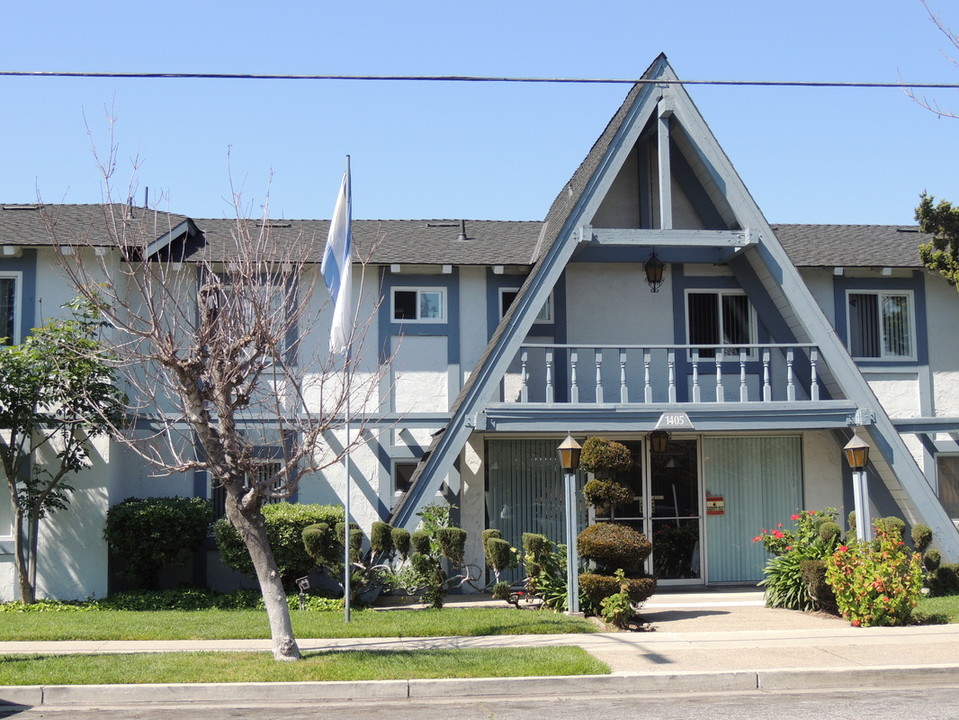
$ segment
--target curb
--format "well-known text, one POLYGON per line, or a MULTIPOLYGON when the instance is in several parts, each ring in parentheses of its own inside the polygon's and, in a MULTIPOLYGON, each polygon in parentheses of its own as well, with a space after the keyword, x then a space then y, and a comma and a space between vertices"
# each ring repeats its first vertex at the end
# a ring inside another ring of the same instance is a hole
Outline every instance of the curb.
POLYGON ((344 682, 150 684, 104 685, 0 686, 0 706, 33 706, 122 705, 206 703, 358 701, 394 701, 424 699, 544 695, 630 694, 740 692, 763 690, 794 690, 853 687, 860 688, 914 685, 959 685, 959 665, 927 665, 923 666, 787 669, 719 672, 623 673, 600 676, 529 677, 460 679, 422 679, 344 682))

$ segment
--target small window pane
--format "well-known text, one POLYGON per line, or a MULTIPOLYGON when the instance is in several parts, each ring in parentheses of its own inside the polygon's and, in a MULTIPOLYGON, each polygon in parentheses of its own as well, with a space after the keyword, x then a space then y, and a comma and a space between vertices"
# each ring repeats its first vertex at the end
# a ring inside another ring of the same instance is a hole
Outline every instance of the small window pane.
POLYGON ((908 297, 904 296, 888 296, 883 298, 883 322, 884 350, 887 356, 900 357, 908 357, 912 355, 908 297))
POLYGON ((417 467, 417 463, 413 462, 396 462, 394 466, 394 491, 398 493, 405 493, 411 488, 413 476, 417 467))
POLYGON ((959 456, 940 456, 937 460, 938 469, 939 497, 942 504, 951 519, 959 519, 959 456))
POLYGON ((747 345, 751 342, 750 333, 749 304, 746 295, 724 295, 722 299, 723 313, 722 321, 723 327, 723 343, 735 345, 747 345))
MULTIPOLYGON (((688 297, 689 343, 712 345, 719 344, 718 297, 717 293, 690 293, 688 297)), ((711 349, 701 349, 699 357, 714 357, 715 350, 711 349)))
POLYGON ((407 319, 412 320, 416 319, 417 295, 417 291, 406 291, 398 290, 393 292, 394 319, 402 320, 407 319))
POLYGON ((0 337, 3 343, 9 345, 14 343, 19 339, 15 337, 16 330, 15 325, 16 303, 16 279, 11 277, 0 278, 0 337))
POLYGON ((515 290, 502 290, 500 297, 500 317, 505 316, 516 297, 519 292, 515 290))
POLYGON ((437 291, 420 291, 420 302, 419 306, 420 310, 419 318, 424 320, 429 319, 431 320, 442 319, 442 293, 437 291))
POLYGON ((850 341, 850 349, 853 357, 880 357, 880 347, 878 329, 878 298, 875 294, 853 293, 849 295, 850 341))

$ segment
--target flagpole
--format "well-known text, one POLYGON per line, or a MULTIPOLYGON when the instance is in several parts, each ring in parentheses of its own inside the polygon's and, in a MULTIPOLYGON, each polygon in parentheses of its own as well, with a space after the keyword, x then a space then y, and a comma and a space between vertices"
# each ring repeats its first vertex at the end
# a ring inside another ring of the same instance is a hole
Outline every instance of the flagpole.
MULTIPOLYGON (((351 372, 350 374, 351 348, 353 329, 351 326, 350 335, 344 354, 344 369, 346 389, 346 410, 345 483, 344 512, 345 519, 344 540, 344 591, 344 622, 348 624, 351 620, 351 562, 350 543, 351 511, 350 505, 351 487, 351 443, 350 420, 351 372)), ((348 186, 348 194, 350 206, 351 202, 350 156, 346 155, 346 175, 348 186)), ((351 273, 351 265, 349 256, 347 256, 344 272, 351 273)), ((346 221, 351 224, 351 206, 346 221)))

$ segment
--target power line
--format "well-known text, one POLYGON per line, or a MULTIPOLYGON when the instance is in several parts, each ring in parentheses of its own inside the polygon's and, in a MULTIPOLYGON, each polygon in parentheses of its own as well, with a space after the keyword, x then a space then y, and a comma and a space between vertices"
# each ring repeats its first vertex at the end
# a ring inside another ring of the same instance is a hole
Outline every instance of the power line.
POLYGON ((181 79, 339 81, 422 82, 534 83, 547 84, 612 84, 695 85, 765 87, 854 88, 932 89, 959 89, 959 83, 856 82, 836 81, 770 81, 748 80, 677 80, 661 79, 512 77, 447 75, 443 76, 366 75, 273 74, 203 73, 114 72, 60 71, 0 71, 0 77, 45 77, 74 78, 137 79, 181 79))

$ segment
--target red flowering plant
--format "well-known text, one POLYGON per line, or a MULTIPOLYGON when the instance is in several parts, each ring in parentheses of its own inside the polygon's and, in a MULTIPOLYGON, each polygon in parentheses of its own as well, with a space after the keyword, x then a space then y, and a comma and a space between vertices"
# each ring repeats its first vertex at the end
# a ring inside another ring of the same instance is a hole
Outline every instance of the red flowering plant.
POLYGON ((831 508, 824 510, 810 510, 797 513, 791 516, 794 526, 791 530, 779 523, 771 530, 765 528, 753 539, 754 543, 762 543, 765 549, 772 554, 764 569, 765 579, 758 584, 765 589, 766 606, 800 610, 816 609, 818 605, 812 594, 802 566, 805 560, 821 561, 832 555, 841 534, 841 529, 835 522, 837 511, 831 508))
POLYGON ((875 526, 875 541, 867 543, 855 542, 849 545, 840 545, 826 565, 826 579, 833 589, 840 614, 855 626, 888 626, 908 624, 921 594, 923 583, 921 556, 906 546, 898 529, 887 527, 877 522, 875 526))

